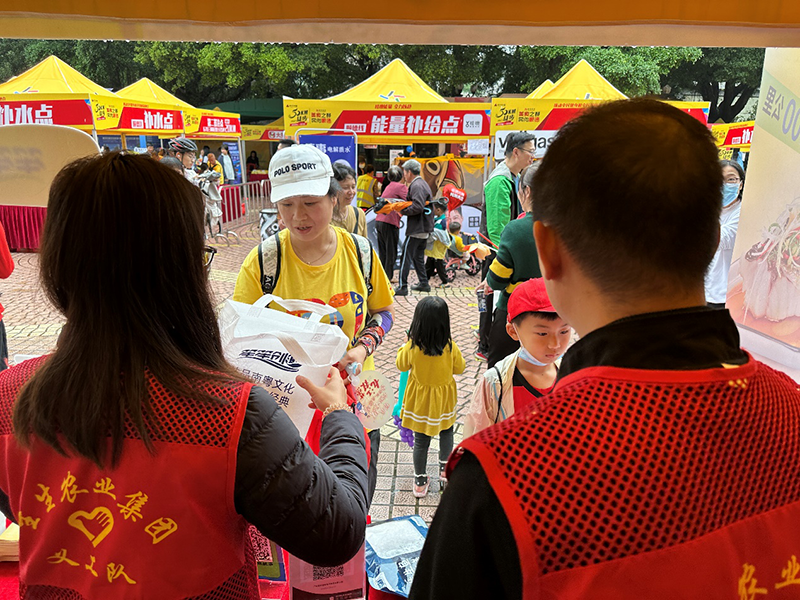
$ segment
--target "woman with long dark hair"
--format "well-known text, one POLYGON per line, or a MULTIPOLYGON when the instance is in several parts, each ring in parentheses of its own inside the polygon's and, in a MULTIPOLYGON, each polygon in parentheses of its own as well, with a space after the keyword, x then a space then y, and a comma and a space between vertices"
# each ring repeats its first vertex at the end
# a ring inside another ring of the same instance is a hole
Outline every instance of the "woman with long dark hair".
POLYGON ((203 198, 198 190, 174 171, 144 157, 115 153, 76 161, 61 170, 52 184, 41 250, 41 280, 47 296, 67 319, 54 353, 18 365, 0 375, 0 508, 20 524, 21 597, 76 598, 259 598, 256 569, 248 529, 250 524, 297 556, 315 564, 343 564, 363 544, 366 513, 366 466, 363 428, 346 406, 344 389, 337 374, 321 389, 298 377, 325 416, 322 427, 323 445, 318 459, 303 442, 287 416, 264 389, 252 385, 225 360, 208 283, 209 252, 203 248, 203 198))

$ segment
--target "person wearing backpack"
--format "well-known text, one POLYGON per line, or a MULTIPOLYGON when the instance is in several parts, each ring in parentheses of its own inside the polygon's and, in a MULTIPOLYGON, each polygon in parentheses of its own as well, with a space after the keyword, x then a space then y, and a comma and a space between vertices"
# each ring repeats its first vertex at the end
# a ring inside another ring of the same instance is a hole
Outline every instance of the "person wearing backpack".
POLYGON ((351 204, 356 195, 356 172, 344 161, 337 161, 332 166, 334 177, 341 187, 337 203, 334 207, 332 224, 363 237, 367 238, 367 226, 365 213, 351 204))
MULTIPOLYGON (((261 242, 245 258, 237 278, 232 300, 251 304, 266 293, 289 299, 302 299, 329 305, 338 310, 330 318, 331 323, 340 326, 350 340, 348 351, 336 366, 344 373, 356 362, 365 370, 374 369, 373 354, 393 325, 393 291, 371 243, 365 238, 331 224, 340 187, 333 175, 330 159, 315 146, 296 144, 276 153, 270 162, 269 173, 272 186, 272 201, 276 204, 285 229, 261 242)), ((376 459, 380 438, 379 431, 370 432, 371 455, 376 459)), ((375 460, 370 460, 370 499, 374 490, 377 474, 375 460)), ((282 310, 277 304, 273 303, 269 307, 282 310)))

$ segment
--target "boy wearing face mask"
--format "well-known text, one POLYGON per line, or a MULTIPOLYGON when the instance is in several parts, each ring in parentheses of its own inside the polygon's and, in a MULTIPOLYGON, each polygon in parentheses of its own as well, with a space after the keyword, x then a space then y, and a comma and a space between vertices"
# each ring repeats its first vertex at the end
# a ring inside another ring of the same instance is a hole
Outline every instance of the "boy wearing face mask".
POLYGON ((515 288, 508 301, 506 328, 509 336, 520 343, 520 349, 487 370, 477 387, 465 419, 464 432, 465 438, 483 429, 506 419, 546 394, 554 387, 558 372, 556 362, 567 349, 572 333, 571 327, 558 315, 550 302, 542 277, 523 282, 515 288))
POLYGON ((720 236, 718 248, 708 269, 705 280, 705 294, 708 307, 724 309, 727 295, 728 278, 739 221, 741 206, 741 199, 745 176, 744 170, 737 162, 728 160, 720 160, 723 178, 722 210, 720 216, 720 236))

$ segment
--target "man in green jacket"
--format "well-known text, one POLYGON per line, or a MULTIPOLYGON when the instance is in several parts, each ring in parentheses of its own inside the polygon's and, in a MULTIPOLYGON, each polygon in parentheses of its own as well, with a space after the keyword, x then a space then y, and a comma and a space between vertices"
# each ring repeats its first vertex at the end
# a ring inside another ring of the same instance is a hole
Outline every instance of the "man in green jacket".
MULTIPOLYGON (((534 161, 534 144, 535 136, 529 132, 513 132, 505 138, 505 159, 492 172, 484 187, 484 201, 479 232, 491 241, 496 249, 500 244, 501 235, 506 225, 520 214, 520 208, 516 190, 515 180, 520 171, 534 161)), ((481 360, 486 360, 492 320, 492 309, 488 308, 480 317, 478 349, 474 355, 481 360)), ((482 276, 485 281, 489 267, 495 258, 495 251, 483 261, 482 276)), ((491 299, 487 299, 487 307, 492 307, 491 299)))

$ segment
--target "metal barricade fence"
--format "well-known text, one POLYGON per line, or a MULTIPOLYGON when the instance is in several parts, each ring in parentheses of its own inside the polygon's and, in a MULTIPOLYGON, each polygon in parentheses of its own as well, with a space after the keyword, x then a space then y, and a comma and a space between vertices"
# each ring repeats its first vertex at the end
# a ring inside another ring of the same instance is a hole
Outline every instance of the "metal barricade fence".
POLYGON ((220 191, 222 198, 222 222, 226 224, 229 229, 235 227, 259 222, 261 209, 275 208, 270 200, 271 190, 271 182, 267 180, 260 181, 221 186, 220 191))

